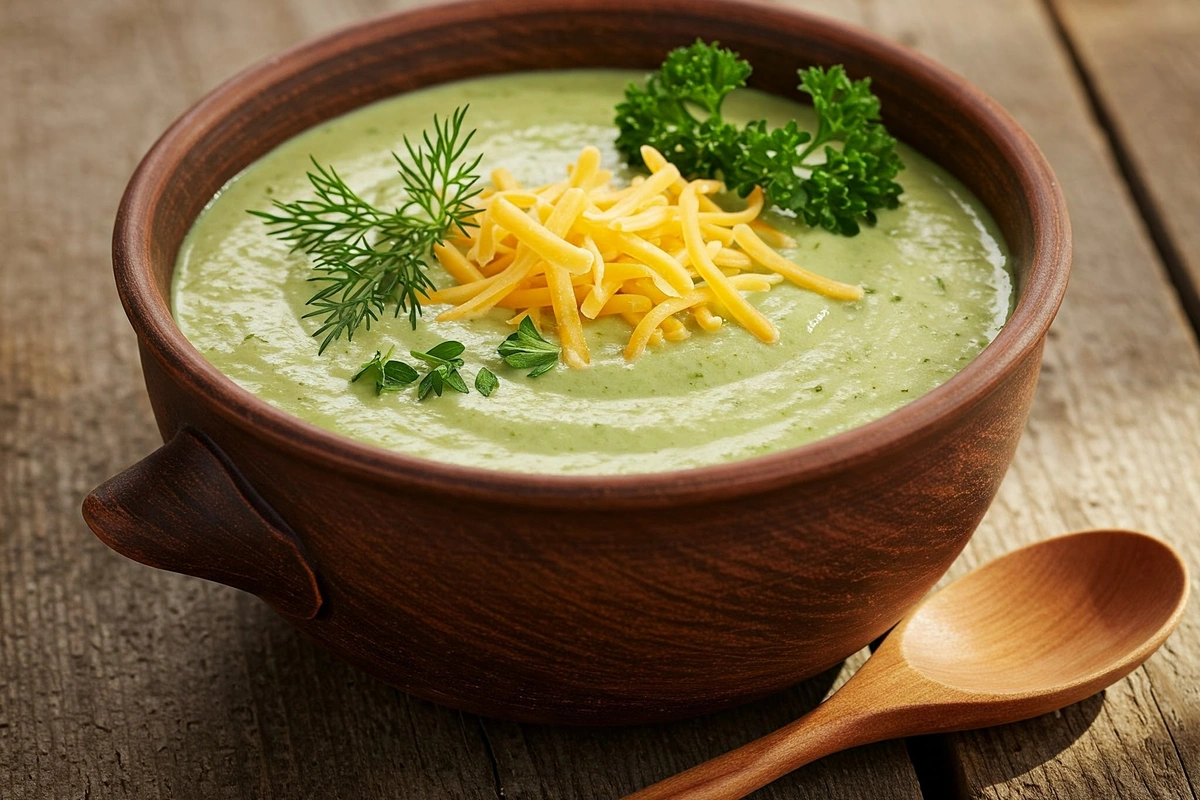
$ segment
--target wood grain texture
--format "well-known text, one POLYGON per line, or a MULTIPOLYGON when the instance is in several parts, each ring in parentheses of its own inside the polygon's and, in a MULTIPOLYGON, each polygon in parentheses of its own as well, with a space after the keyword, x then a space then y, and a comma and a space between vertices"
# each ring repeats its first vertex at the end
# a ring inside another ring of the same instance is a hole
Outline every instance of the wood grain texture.
MULTIPOLYGON (((651 11, 639 0, 478 0, 377 19, 313 41, 249 70, 210 94, 158 140, 129 183, 114 228, 114 263, 119 293, 139 338, 146 384, 164 438, 186 427, 201 431, 293 531, 323 588, 320 614, 291 620, 305 635, 368 672, 414 695, 490 717, 556 724, 632 724, 685 718, 737 706, 810 678, 882 635, 949 568, 989 506, 1013 454, 1031 404, 1045 335, 1065 290, 1071 249, 1064 200, 1036 145, 983 95, 951 73, 889 42, 821 17, 724 0, 660 0, 651 11), (305 424, 240 389, 195 351, 169 315, 170 284, 180 243, 215 191, 274 145, 360 104, 427 85, 499 71, 586 66, 654 67, 667 47, 685 45, 698 36, 734 47, 757 66, 751 84, 775 93, 795 92, 796 64, 813 60, 873 76, 872 89, 894 109, 889 130, 915 147, 929 149, 991 208, 1008 243, 1018 292, 1011 318, 993 342, 952 380, 876 422, 809 445, 733 464, 640 475, 539 475, 466 468, 375 448, 305 424)), ((138 497, 142 481, 118 479, 103 487, 110 500, 85 502, 86 519, 102 539, 148 563, 171 564, 201 577, 229 574, 235 587, 256 586, 268 600, 290 594, 270 580, 295 571, 271 570, 247 579, 236 547, 220 547, 226 513, 245 515, 244 492, 163 512, 138 497), (164 535, 161 555, 123 511, 142 508, 149 530, 176 516, 213 522, 197 534, 217 563, 182 565, 174 551, 180 537, 164 535)), ((161 503, 196 501, 184 493, 157 493, 161 503)))
POLYGON ((992 560, 924 599, 889 633, 871 657, 839 691, 811 712, 775 732, 633 794, 624 800, 737 800, 786 774, 834 752, 881 740, 989 727, 1037 717, 1086 700, 1140 666, 1176 628, 1189 596, 1187 568, 1163 541, 1138 532, 1099 530, 1053 537, 992 560))
MULTIPOLYGON (((508 798, 613 800, 723 753, 787 724, 813 707, 817 699, 842 683, 865 661, 865 651, 837 668, 788 692, 730 712, 664 725, 617 729, 568 728, 524 725, 487 720, 482 721, 496 759, 497 773, 508 798)), ((793 800, 797 798, 877 798, 891 800, 922 797, 902 743, 892 741, 835 754, 805 770, 789 775, 753 796, 758 800, 793 800)))
MULTIPOLYGON (((136 161, 166 124, 211 86, 263 55, 344 21, 383 10, 383 3, 148 3, 127 1, 92 5, 61 2, 8 2, 0 12, 0 211, 0 298, 0 603, 0 793, 7 797, 490 797, 496 794, 488 743, 507 797, 611 797, 718 753, 792 717, 804 707, 796 695, 759 707, 757 724, 723 718, 635 731, 575 731, 475 721, 402 696, 319 653, 258 601, 230 589, 147 569, 114 556, 89 535, 78 515, 78 500, 94 484, 157 445, 131 335, 112 288, 107 242, 119 192, 136 161), (137 601, 145 593, 164 598, 158 607, 137 601)), ((1053 332, 1034 416, 1000 497, 963 561, 967 565, 1065 529, 1108 525, 1140 527, 1171 538, 1197 566, 1197 356, 1065 57, 1036 3, 869 2, 805 2, 805 7, 857 21, 941 59, 993 94, 1035 135, 1066 185, 1076 227, 1077 269, 1065 308, 1053 332)), ((952 741, 965 791, 975 797, 1192 797, 1177 749, 1196 777, 1200 630, 1194 609, 1161 654, 1104 695, 1028 723, 985 731, 952 741)), ((901 746, 856 750, 805 769, 766 797, 917 797, 901 746)))
POLYGON ((1190 0, 1053 0, 1049 2, 1089 87, 1100 120, 1112 140, 1114 148, 1163 259, 1171 270, 1194 327, 1200 325, 1200 225, 1196 225, 1196 210, 1200 205, 1200 4, 1190 0))
MULTIPOLYGON (((1075 243, 1075 264, 1068 296, 1050 334, 1039 391, 1028 428, 996 502, 950 577, 1016 547, 1067 530, 1097 527, 1139 528, 1167 539, 1182 551, 1195 576, 1200 559, 1200 443, 1200 368, 1195 339, 1114 162, 1103 130, 1099 127, 1045 8, 1035 0, 1012 0, 1002 3, 963 3, 941 0, 896 4, 865 1, 854 4, 811 2, 804 6, 852 20, 911 45, 953 67, 1001 102, 1039 143, 1062 182, 1071 209, 1075 243)), ((962 795, 991 798, 1195 798, 1200 782, 1200 604, 1193 602, 1177 633, 1145 667, 1105 693, 1105 702, 1076 705, 1053 717, 950 738, 956 776, 962 795)), ((1180 135, 1175 145, 1194 148, 1195 136, 1180 135)), ((1078 4, 1092 8, 1121 6, 1113 2, 1078 4)))
MULTIPOLYGON (((0 630, 0 797, 10 800, 56 798, 498 798, 606 798, 619 796, 775 728, 805 711, 836 676, 831 673, 783 695, 716 718, 631 730, 570 730, 485 721, 404 696, 327 655, 306 641, 258 599, 218 585, 146 568, 113 554, 86 532, 78 501, 92 486, 149 453, 160 441, 143 388, 135 343, 114 292, 108 250, 119 193, 137 161, 166 125, 204 92, 256 59, 341 23, 384 11, 382 4, 305 2, 154 3, 116 0, 103 4, 56 2, 6 3, 0 11, 0 236, 6 254, 0 262, 0 630)), ((763 798, 919 798, 903 744, 887 743, 834 758, 764 794, 763 798)))
MULTIPOLYGON (((1101 3, 1055 0, 1050 4, 1089 84, 1099 117, 1132 183, 1131 191, 1143 210, 1145 222, 1172 274, 1194 328, 1200 333, 1200 235, 1196 209, 1200 206, 1200 4, 1186 0, 1113 0, 1101 3)), ((1163 656, 1147 665, 1147 683, 1156 706, 1165 719, 1173 747, 1189 775, 1194 796, 1200 789, 1200 667, 1199 620, 1191 619, 1193 636, 1167 649, 1163 656)), ((1158 503, 1179 508, 1178 490, 1190 495, 1193 503, 1180 509, 1185 514, 1195 514, 1197 436, 1194 416, 1184 416, 1182 424, 1192 424, 1192 434, 1185 447, 1190 452, 1192 469, 1180 475, 1167 467, 1146 478, 1159 488, 1158 503)), ((1184 534, 1191 541, 1193 558, 1200 558, 1200 534, 1194 526, 1184 534)), ((1173 409, 1156 409, 1156 413, 1174 415, 1173 409)))

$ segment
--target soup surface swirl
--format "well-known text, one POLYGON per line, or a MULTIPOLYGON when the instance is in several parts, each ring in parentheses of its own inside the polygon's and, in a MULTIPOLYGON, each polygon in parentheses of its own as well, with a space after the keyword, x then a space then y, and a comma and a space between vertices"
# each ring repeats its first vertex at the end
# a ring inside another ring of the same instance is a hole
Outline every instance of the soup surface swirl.
MULTIPOLYGON (((470 104, 466 125, 478 129, 468 152, 482 153, 481 176, 502 165, 529 186, 559 180, 584 145, 596 145, 622 181, 631 177, 613 150, 613 110, 626 84, 645 77, 636 71, 589 70, 496 76, 448 84, 379 102, 309 130, 281 145, 230 181, 198 219, 180 251, 173 286, 173 312, 182 331, 207 359, 239 385, 290 414, 347 437, 428 459, 499 470, 559 474, 641 473, 715 464, 787 449, 870 422, 940 385, 974 358, 1001 330, 1014 300, 1007 249, 986 209, 952 176, 902 144, 901 207, 881 212, 878 223, 852 239, 809 228, 780 213, 768 211, 763 218, 795 238, 798 246, 782 253, 808 270, 867 289, 862 302, 840 303, 785 283, 749 298, 781 328, 781 342, 766 346, 735 324, 651 349, 631 364, 621 355, 631 328, 620 318, 603 318, 585 325, 592 362, 588 370, 559 367, 533 380, 502 363, 495 348, 512 330, 502 309, 481 320, 436 322, 439 306, 427 306, 416 330, 391 316, 318 354, 317 321, 302 319, 314 289, 307 256, 292 253, 246 210, 310 196, 310 156, 334 168, 365 200, 390 208, 400 200, 392 151, 458 106, 470 104), (415 391, 376 395, 370 381, 349 382, 363 362, 394 345, 399 358, 449 339, 464 343, 467 375, 485 366, 501 377, 494 395, 448 393, 418 402, 415 391)), ((727 98, 723 116, 736 122, 762 117, 777 125, 793 118, 811 128, 810 108, 745 89, 727 98)), ((435 263, 429 273, 440 288, 454 283, 435 263)))

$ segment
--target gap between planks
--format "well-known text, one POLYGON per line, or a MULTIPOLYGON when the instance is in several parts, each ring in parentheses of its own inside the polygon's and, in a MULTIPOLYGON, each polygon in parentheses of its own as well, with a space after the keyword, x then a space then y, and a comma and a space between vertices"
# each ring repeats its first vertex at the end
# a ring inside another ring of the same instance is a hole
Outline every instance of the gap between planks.
POLYGON ((1200 345, 1200 290, 1194 282, 1185 264, 1182 252, 1169 232, 1161 208, 1150 192, 1146 180, 1136 166, 1131 154, 1132 148, 1121 133, 1110 110, 1065 23, 1057 0, 1041 0, 1052 26, 1054 33, 1070 61, 1074 73, 1086 96, 1089 110, 1104 136, 1112 155, 1165 272, 1179 299, 1196 341, 1200 345))

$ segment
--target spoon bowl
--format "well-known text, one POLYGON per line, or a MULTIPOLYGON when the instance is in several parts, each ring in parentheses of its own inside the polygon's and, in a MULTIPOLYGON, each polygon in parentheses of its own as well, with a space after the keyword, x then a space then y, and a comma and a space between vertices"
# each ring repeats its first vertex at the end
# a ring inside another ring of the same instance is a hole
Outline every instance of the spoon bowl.
POLYGON ((1163 644, 1180 620, 1189 594, 1188 569, 1171 546, 1142 533, 1101 529, 1064 536, 1019 549, 977 569, 924 600, 897 625, 863 667, 837 693, 803 717, 773 733, 629 796, 626 800, 735 800, 804 765, 833 752, 876 741, 1010 723, 1050 712, 1087 698, 1132 672, 1163 644))
POLYGON ((1187 571, 1176 553, 1160 541, 1144 535, 1121 531, 1093 531, 1054 539, 1020 549, 969 573, 927 599, 897 628, 903 657, 910 668, 931 681, 971 693, 1055 695, 1059 691, 1083 692, 1082 699, 1136 667, 1160 645, 1176 624, 1188 591, 1187 571))

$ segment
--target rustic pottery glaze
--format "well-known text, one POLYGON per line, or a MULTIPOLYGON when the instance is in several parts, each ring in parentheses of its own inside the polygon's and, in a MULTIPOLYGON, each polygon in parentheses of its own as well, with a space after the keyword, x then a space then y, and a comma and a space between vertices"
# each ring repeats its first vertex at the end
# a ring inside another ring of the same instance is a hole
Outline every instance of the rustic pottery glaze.
POLYGON ((1002 108, 953 73, 897 45, 843 24, 775 7, 718 0, 490 0, 417 10, 356 25, 268 59, 216 89, 170 128, 141 163, 124 196, 113 237, 117 287, 139 341, 146 383, 165 446, 95 490, 83 503, 88 524, 112 549, 146 564, 222 582, 256 594, 322 646, 404 691, 469 711, 515 720, 593 724, 632 723, 696 715, 760 697, 822 671, 884 633, 929 589, 961 551, 992 499, 1013 454, 1032 401, 1044 338, 1065 290, 1071 256, 1064 198, 1038 149, 1002 108), (501 473, 428 462, 341 438, 277 411, 215 371, 185 339, 169 315, 169 288, 178 247, 196 216, 222 184, 268 150, 308 127, 372 101, 435 83, 504 71, 577 66, 654 68, 668 50, 699 38, 718 39, 754 64, 753 87, 793 97, 798 65, 844 63, 852 76, 871 75, 891 132, 955 173, 989 207, 1011 247, 1020 298, 1010 323, 974 362, 944 385, 874 423, 802 448, 725 465, 641 476, 573 477, 501 473))

